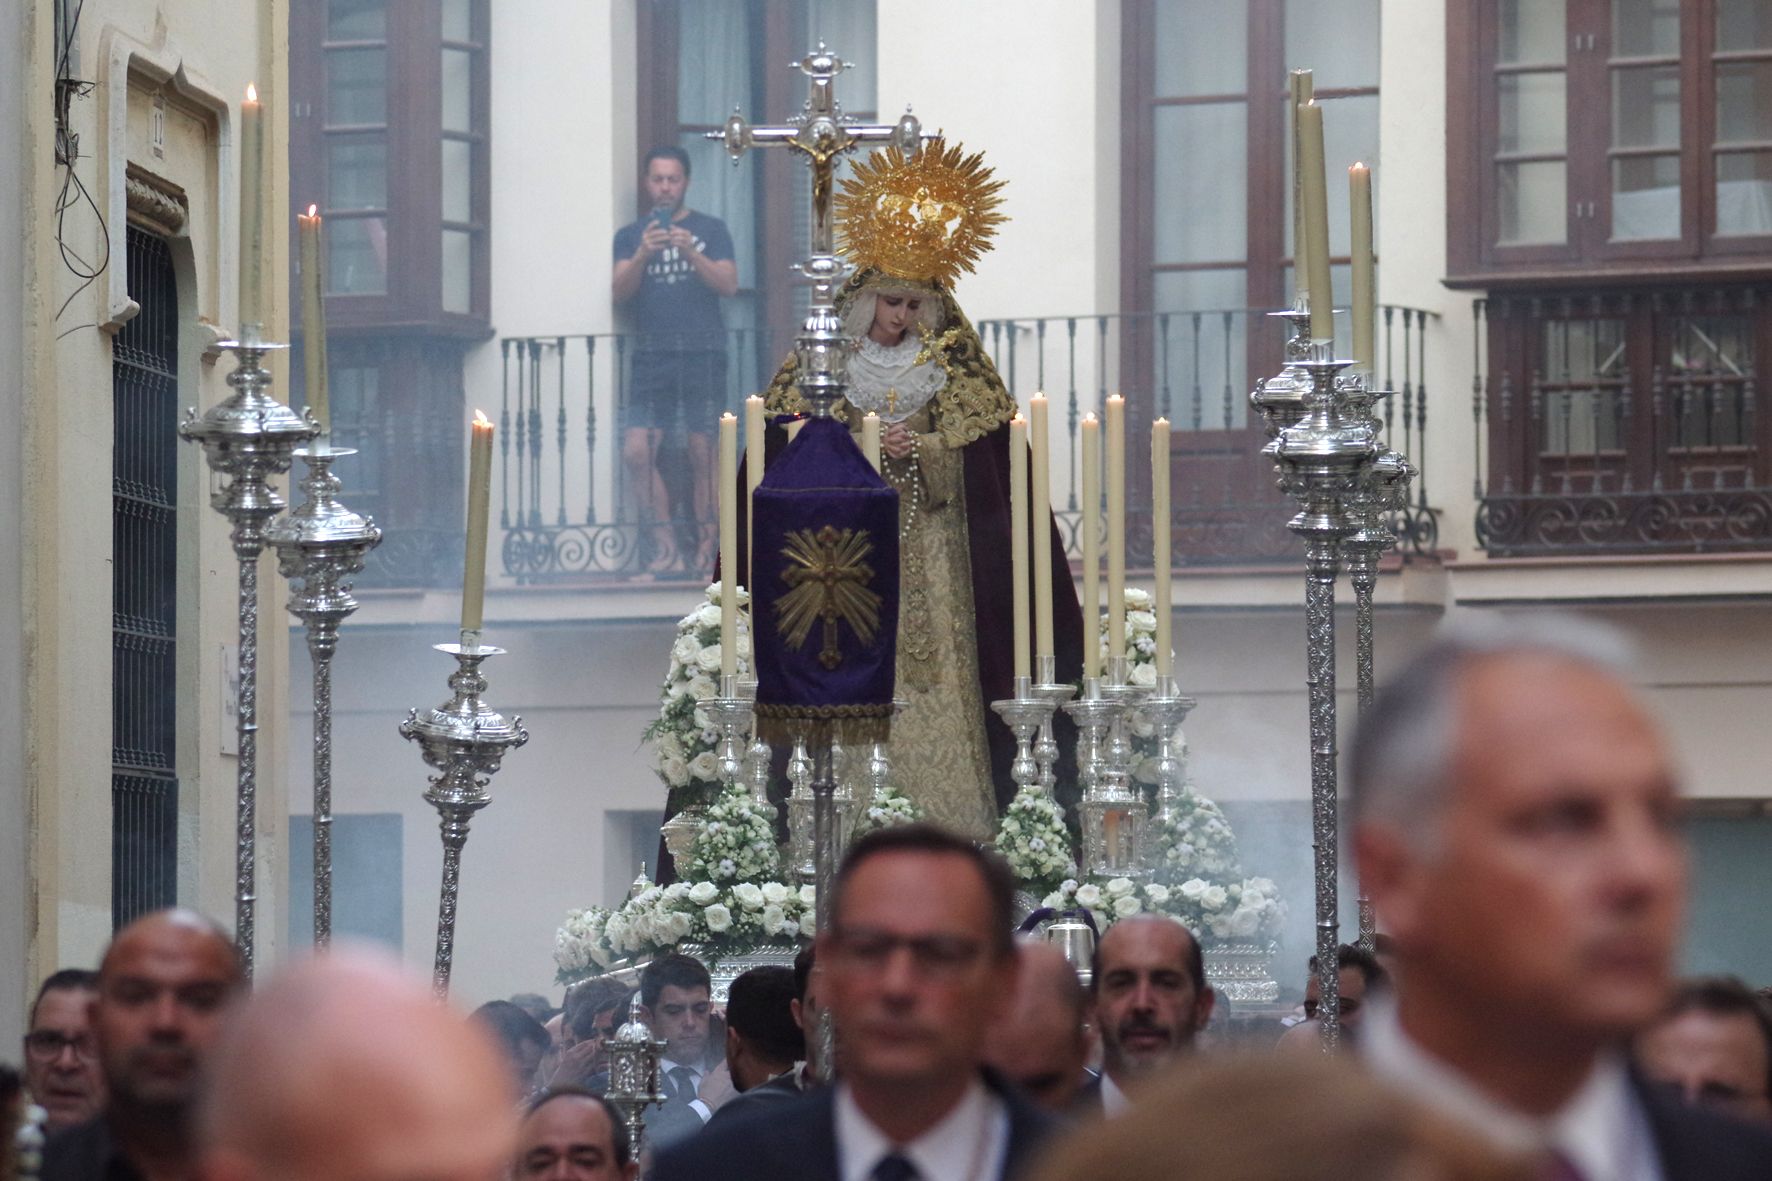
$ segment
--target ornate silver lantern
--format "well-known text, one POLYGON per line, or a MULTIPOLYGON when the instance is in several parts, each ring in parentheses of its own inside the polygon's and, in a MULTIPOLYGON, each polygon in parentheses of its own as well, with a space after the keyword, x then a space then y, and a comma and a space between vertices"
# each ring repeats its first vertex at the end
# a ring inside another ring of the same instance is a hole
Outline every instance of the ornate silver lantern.
POLYGON ((628 1020, 604 1042, 608 1061, 608 1085, 604 1096, 620 1113, 627 1128, 632 1159, 639 1159, 645 1131, 644 1111, 647 1106, 663 1102, 665 1097, 660 1090, 660 1061, 666 1042, 654 1037, 640 1015, 641 1003, 637 991, 631 1000, 628 1020))

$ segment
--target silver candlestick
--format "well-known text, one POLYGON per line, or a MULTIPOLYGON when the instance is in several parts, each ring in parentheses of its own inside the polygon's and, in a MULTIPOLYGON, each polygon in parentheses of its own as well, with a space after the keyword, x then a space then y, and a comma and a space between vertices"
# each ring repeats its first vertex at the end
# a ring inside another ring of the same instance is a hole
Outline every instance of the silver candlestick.
POLYGON ((337 459, 356 453, 350 449, 335 449, 323 443, 296 451, 309 471, 301 486, 308 499, 270 526, 266 537, 277 552, 281 574, 292 582, 287 609, 303 621, 313 670, 313 937, 316 948, 329 946, 331 933, 332 718, 332 661, 337 647, 340 625, 358 607, 349 579, 363 569, 366 556, 381 540, 382 532, 371 519, 351 511, 336 500, 341 484, 330 468, 337 459))
POLYGON ((504 653, 503 649, 478 645, 444 644, 434 648, 455 658, 459 666, 448 681, 454 697, 440 706, 422 713, 414 708, 399 727, 402 737, 419 742, 425 763, 437 770, 423 798, 438 810, 444 855, 433 983, 439 996, 447 994, 452 966, 461 854, 473 815, 490 802, 489 783, 507 751, 524 745, 530 737, 519 716, 508 720, 480 699, 488 684, 479 667, 486 658, 504 653))
POLYGON ((1040 770, 1032 749, 1034 737, 1053 710, 1053 705, 1031 694, 1032 681, 1029 676, 1014 677, 1014 696, 993 701, 991 707, 1011 730, 1016 742, 1016 753, 1011 765, 1011 777, 1019 790, 1040 787, 1040 770))
MULTIPOLYGON (((718 772, 723 790, 739 783, 745 772, 747 747, 745 736, 752 725, 754 709, 754 683, 749 697, 742 692, 743 682, 735 675, 721 675, 718 695, 702 702, 701 707, 721 733, 718 749, 718 772)), ((767 804, 766 796, 761 803, 767 804)))
MULTIPOLYGON (((1173 675, 1159 675, 1151 695, 1138 704, 1137 710, 1156 730, 1158 749, 1154 767, 1158 785, 1155 820, 1162 825, 1174 820, 1174 811, 1185 790, 1185 749, 1178 749, 1177 730, 1196 704, 1195 699, 1181 695, 1173 675)), ((1153 856, 1161 851, 1152 849, 1153 856)))
POLYGON ((795 734, 787 765, 787 775, 790 786, 788 801, 788 836, 787 859, 802 885, 815 883, 817 875, 816 851, 814 846, 812 777, 813 768, 804 733, 795 734))
POLYGON ((757 731, 754 721, 754 707, 758 683, 753 677, 740 680, 737 693, 752 705, 751 739, 745 750, 743 778, 750 790, 753 800, 773 818, 779 812, 769 798, 768 790, 773 753, 770 746, 757 731))
POLYGON ((1055 730, 1056 710, 1077 694, 1076 686, 1057 682, 1055 655, 1035 655, 1033 684, 1029 688, 1029 694, 1047 705, 1033 747, 1039 785, 1048 799, 1056 799, 1056 766, 1060 753, 1055 730))
POLYGON ((208 466, 226 480, 210 503, 230 521, 232 546, 238 561, 238 647, 235 938, 248 980, 254 969, 256 883, 256 751, 257 719, 258 561, 265 544, 265 525, 285 507, 270 478, 288 471, 295 448, 319 433, 313 419, 299 416, 268 393, 272 376, 262 365, 265 355, 288 345, 263 341, 261 325, 244 325, 240 339, 220 344, 239 359, 227 382, 234 392, 199 418, 193 408, 178 429, 182 438, 202 445, 208 466))
POLYGON ((1148 690, 1128 684, 1126 658, 1118 656, 1108 659, 1108 679, 1085 678, 1082 693, 1063 707, 1076 721, 1081 732, 1079 761, 1086 766, 1084 788, 1080 809, 1083 873, 1091 878, 1145 877, 1144 848, 1148 811, 1144 799, 1130 784, 1131 744, 1125 733, 1128 711, 1148 690))
POLYGON ((1300 510, 1287 525, 1305 542, 1307 667, 1316 916, 1322 1043, 1327 1052, 1339 1044, 1337 795, 1338 791, 1335 679, 1335 586, 1341 562, 1340 543, 1349 531, 1346 516, 1348 504, 1377 452, 1375 433, 1369 416, 1347 414, 1336 388, 1336 376, 1349 362, 1331 359, 1328 341, 1315 342, 1311 359, 1303 364, 1313 380, 1302 419, 1280 431, 1272 449, 1282 488, 1299 503, 1300 510))
POLYGON ((1279 432, 1304 417, 1306 397, 1313 382, 1304 364, 1310 359, 1309 314, 1308 306, 1267 313, 1271 317, 1285 319, 1291 327, 1285 347, 1285 364, 1276 376, 1260 380, 1250 398, 1251 405, 1262 415, 1267 428, 1268 441, 1262 452, 1270 455, 1279 432))

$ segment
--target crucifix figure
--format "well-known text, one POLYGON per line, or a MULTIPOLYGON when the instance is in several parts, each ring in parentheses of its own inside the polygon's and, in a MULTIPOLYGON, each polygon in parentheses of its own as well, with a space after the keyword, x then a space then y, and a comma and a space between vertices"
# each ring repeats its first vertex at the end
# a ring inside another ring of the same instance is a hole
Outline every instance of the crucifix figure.
POLYGON ((861 645, 870 644, 878 628, 881 596, 869 588, 875 572, 866 560, 873 548, 866 532, 825 526, 815 534, 809 529, 790 534, 785 552, 792 563, 782 577, 794 589, 781 600, 780 631, 790 647, 802 647, 815 621, 822 621, 823 633, 819 662, 828 670, 834 670, 842 664, 838 623, 847 623, 861 645))
POLYGON ((844 391, 847 348, 833 305, 834 291, 847 266, 835 254, 833 214, 834 165, 838 157, 865 143, 889 143, 908 153, 914 151, 923 139, 920 123, 909 111, 893 125, 861 125, 844 115, 834 93, 835 78, 850 65, 821 44, 795 65, 810 81, 810 94, 800 113, 782 125, 753 127, 736 110, 721 132, 708 132, 708 139, 722 139, 735 164, 751 147, 785 146, 804 154, 813 173, 811 254, 795 267, 813 286, 813 298, 797 344, 801 391, 816 416, 829 417, 831 405, 844 391))

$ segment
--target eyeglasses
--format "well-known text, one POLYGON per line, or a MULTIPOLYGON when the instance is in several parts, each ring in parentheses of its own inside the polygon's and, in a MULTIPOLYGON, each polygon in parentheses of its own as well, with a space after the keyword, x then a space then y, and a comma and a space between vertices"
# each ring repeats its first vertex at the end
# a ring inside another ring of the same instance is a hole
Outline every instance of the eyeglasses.
POLYGON ((962 972, 977 960, 983 948, 981 941, 953 935, 935 935, 915 937, 901 937, 869 929, 833 931, 833 950, 859 967, 872 971, 883 970, 899 948, 908 949, 917 971, 930 976, 951 976, 962 972))
POLYGON ((90 1039, 84 1035, 66 1035, 54 1030, 40 1030, 31 1032, 23 1038, 26 1054, 34 1060, 47 1063, 57 1059, 64 1048, 71 1049, 78 1060, 90 1062, 96 1058, 96 1051, 90 1039))

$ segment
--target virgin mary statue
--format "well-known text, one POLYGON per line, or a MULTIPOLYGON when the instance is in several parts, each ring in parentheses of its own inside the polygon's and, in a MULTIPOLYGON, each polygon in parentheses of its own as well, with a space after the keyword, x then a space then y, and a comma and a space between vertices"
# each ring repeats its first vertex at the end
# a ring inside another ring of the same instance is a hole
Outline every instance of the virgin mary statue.
MULTIPOLYGON (((1012 595, 1008 428, 1017 406, 953 295, 952 282, 984 252, 1002 216, 995 212, 1000 187, 980 158, 935 140, 911 156, 889 147, 855 168, 837 202, 842 251, 856 269, 836 297, 837 310, 857 346, 848 363, 848 392, 833 410, 859 435, 864 413, 882 419, 883 476, 898 490, 901 563, 897 695, 909 704, 892 727, 892 783, 922 807, 930 820, 983 841, 994 836, 998 815, 1012 797, 1013 737, 988 704, 1012 694, 1012 595)), ((1069 570, 1061 562, 1052 577, 1058 678, 1068 681, 1080 676, 1082 620, 1069 570)), ((790 355, 767 390, 766 412, 780 416, 807 412, 796 386, 796 360, 790 355)), ((1065 552, 1054 528, 1054 553, 1065 552)))

